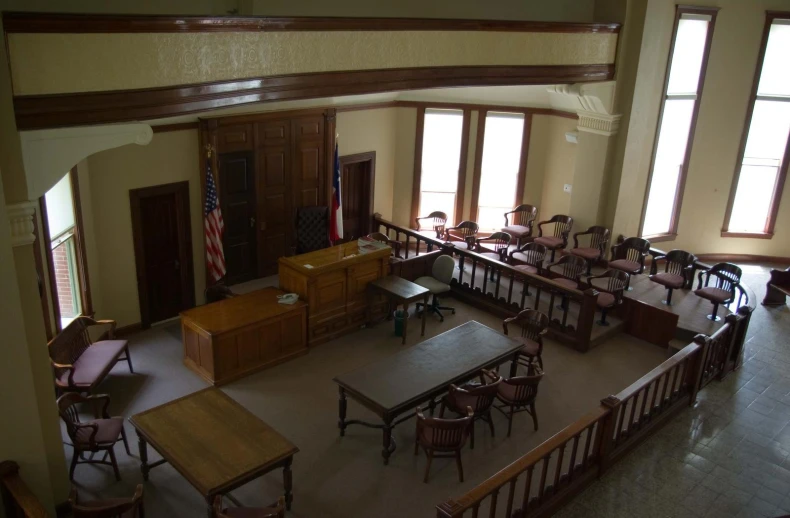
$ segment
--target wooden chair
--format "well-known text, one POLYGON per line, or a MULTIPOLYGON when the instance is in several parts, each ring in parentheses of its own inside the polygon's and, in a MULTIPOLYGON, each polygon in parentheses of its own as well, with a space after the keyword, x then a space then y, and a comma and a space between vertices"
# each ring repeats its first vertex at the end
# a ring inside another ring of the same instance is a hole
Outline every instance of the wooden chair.
POLYGON ((80 502, 76 488, 73 488, 69 497, 69 502, 72 512, 71 516, 74 518, 144 518, 143 493, 143 484, 138 484, 132 498, 118 498, 85 502, 80 502))
POLYGON ((730 263, 718 263, 710 268, 707 272, 701 271, 698 277, 699 281, 698 288, 694 293, 698 296, 713 302, 713 309, 712 314, 707 316, 708 320, 719 321, 722 319, 717 314, 719 305, 731 303, 735 298, 736 289, 739 285, 740 279, 742 275, 742 271, 737 265, 730 263), (715 285, 709 286, 712 276, 715 280, 715 285), (703 286, 703 275, 705 276, 704 287, 703 286))
POLYGON ((503 328, 504 334, 510 336, 509 331, 509 327, 519 326, 521 330, 520 336, 513 335, 514 338, 522 342, 523 345, 520 351, 519 358, 519 364, 531 368, 535 359, 542 370, 543 368, 542 354, 543 348, 543 342, 542 338, 548 330, 549 324, 549 317, 545 314, 539 311, 532 309, 527 309, 522 311, 514 317, 503 320, 503 328), (525 357, 526 361, 522 361, 525 357))
POLYGON ((283 496, 279 497, 278 501, 265 508, 257 508, 235 507, 223 508, 222 499, 222 495, 217 495, 214 500, 213 506, 214 512, 214 518, 285 518, 285 499, 283 496))
POLYGON ((611 260, 607 267, 623 271, 629 274, 629 279, 626 285, 626 291, 631 291, 630 282, 630 276, 643 273, 645 266, 645 259, 650 249, 650 241, 636 237, 629 237, 622 242, 611 247, 611 260))
POLYGON ((790 292, 790 268, 784 270, 772 269, 770 272, 770 278, 768 283, 766 283, 766 295, 761 303, 766 306, 783 306, 786 302, 786 297, 790 292))
POLYGON ((373 232, 365 236, 372 239, 386 244, 392 248, 392 256, 398 258, 402 258, 400 254, 402 243, 398 241, 390 239, 388 236, 380 232, 373 232))
POLYGON ((472 250, 474 249, 476 237, 479 227, 477 223, 470 221, 463 221, 455 227, 450 227, 445 229, 445 240, 449 242, 450 240, 458 248, 472 250))
POLYGON ((434 457, 441 458, 455 457, 459 475, 460 482, 464 482, 461 455, 461 451, 465 445, 469 435, 474 416, 472 409, 468 406, 465 412, 466 416, 458 419, 426 418, 422 410, 419 406, 416 411, 416 437, 414 454, 417 455, 420 447, 426 452, 427 462, 423 483, 427 483, 431 464, 434 457))
POLYGON ((664 272, 654 273, 649 276, 650 280, 667 288, 667 298, 661 302, 668 306, 672 306, 671 302, 672 294, 674 289, 680 289, 685 286, 690 275, 693 275, 693 268, 697 259, 695 255, 682 250, 672 250, 666 254, 654 257, 651 269, 657 270, 658 261, 665 260, 665 267, 664 272))
POLYGON ((622 303, 623 293, 628 281, 629 274, 620 270, 609 269, 599 276, 592 276, 588 277, 588 284, 599 292, 596 302, 602 313, 601 318, 597 323, 602 326, 607 326, 610 324, 606 320, 607 312, 612 308, 622 303))
POLYGON ((75 319, 48 343, 49 354, 54 373, 56 389, 60 392, 70 392, 91 393, 106 376, 118 361, 126 360, 130 371, 134 372, 126 340, 114 340, 114 334, 117 323, 113 320, 97 320, 82 316, 75 319), (108 339, 93 342, 88 329, 94 326, 108 326, 108 339))
POLYGON ((574 248, 570 250, 571 254, 581 257, 587 262, 587 276, 591 275, 591 269, 593 264, 605 257, 607 244, 608 244, 610 233, 608 228, 601 226, 591 226, 586 231, 573 234, 574 248), (589 242, 587 247, 579 247, 579 236, 589 235, 589 242))
POLYGON ((578 289, 581 279, 582 271, 585 269, 586 263, 584 259, 578 256, 572 255, 565 255, 556 262, 549 265, 545 268, 545 272, 553 274, 553 281, 566 287, 573 289, 578 289))
POLYGON ((567 246, 569 234, 572 228, 573 222, 573 218, 565 215, 555 215, 549 220, 539 222, 537 226, 538 227, 539 237, 535 238, 535 242, 544 246, 548 249, 552 251, 551 261, 554 262, 556 250, 563 249, 567 246), (552 235, 543 236, 543 225, 553 225, 552 235))
POLYGON ((470 449, 474 448, 475 437, 474 428, 474 422, 480 420, 487 422, 493 438, 495 434, 494 424, 490 411, 496 397, 498 386, 502 378, 497 374, 487 370, 483 370, 480 376, 480 384, 466 384, 459 387, 454 384, 450 385, 449 392, 442 400, 439 417, 443 419, 445 407, 459 415, 467 415, 467 409, 471 408, 474 414, 473 421, 470 427, 470 449))
MULTIPOLYGON (((476 239, 475 247, 475 251, 479 254, 490 259, 506 263, 509 246, 512 239, 511 235, 506 232, 495 232, 488 237, 476 239)), ((491 282, 495 281, 494 273, 494 269, 491 267, 490 278, 491 282)))
POLYGON ((513 420, 514 414, 525 411, 532 416, 535 431, 538 431, 538 420, 535 405, 538 390, 538 386, 544 375, 542 370, 534 367, 529 375, 503 379, 498 388, 497 399, 503 404, 493 406, 509 419, 507 437, 511 436, 513 420))
POLYGON ((416 218, 416 231, 424 235, 438 239, 442 239, 444 234, 447 217, 446 213, 439 211, 433 211, 428 216, 416 218))
POLYGON ((57 406, 60 416, 66 424, 67 431, 74 450, 69 473, 69 477, 72 481, 77 464, 102 464, 112 466, 117 480, 121 480, 120 474, 114 451, 114 446, 119 440, 123 441, 127 454, 131 455, 129 448, 122 417, 112 417, 107 413, 110 399, 108 395, 85 396, 74 392, 69 392, 60 397, 57 401, 57 406), (82 423, 78 412, 77 406, 84 403, 90 403, 97 418, 82 423), (100 460, 93 460, 93 453, 105 452, 100 460), (83 453, 92 453, 88 458, 84 458, 83 453), (109 455, 110 463, 106 460, 109 455))
POLYGON ((218 283, 213 285, 206 288, 204 294, 205 295, 206 303, 211 303, 220 301, 236 296, 231 290, 231 289, 222 283, 218 283))
POLYGON ((518 206, 511 211, 504 214, 505 222, 505 226, 501 231, 506 232, 516 239, 517 246, 521 246, 521 240, 532 236, 534 222, 537 216, 538 208, 527 204, 523 204, 518 206))
MULTIPOLYGON (((509 261, 515 269, 521 272, 536 275, 541 275, 543 270, 543 264, 547 251, 545 246, 532 242, 530 242, 510 253, 509 261)), ((524 280, 524 287, 527 297, 531 295, 529 291, 529 284, 524 280)))

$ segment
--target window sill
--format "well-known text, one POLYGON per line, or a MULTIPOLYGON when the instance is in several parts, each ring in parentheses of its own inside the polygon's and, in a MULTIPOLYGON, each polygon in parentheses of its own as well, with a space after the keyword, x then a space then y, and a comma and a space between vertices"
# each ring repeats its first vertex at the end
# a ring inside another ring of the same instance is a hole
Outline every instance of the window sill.
POLYGON ((721 231, 721 237, 738 238, 768 239, 773 239, 773 233, 759 232, 739 232, 721 231))
POLYGON ((664 233, 650 236, 642 236, 642 238, 648 240, 651 244, 659 242, 672 241, 676 239, 678 233, 664 233))

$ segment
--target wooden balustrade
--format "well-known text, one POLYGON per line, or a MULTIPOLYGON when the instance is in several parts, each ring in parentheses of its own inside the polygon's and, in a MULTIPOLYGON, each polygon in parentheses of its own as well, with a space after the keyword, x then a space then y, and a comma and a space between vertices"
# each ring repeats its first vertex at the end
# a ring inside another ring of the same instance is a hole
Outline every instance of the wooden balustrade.
POLYGON ((13 461, 4 461, 0 463, 0 500, 2 503, 6 518, 48 518, 49 515, 46 510, 19 475, 19 467, 17 463, 13 461))

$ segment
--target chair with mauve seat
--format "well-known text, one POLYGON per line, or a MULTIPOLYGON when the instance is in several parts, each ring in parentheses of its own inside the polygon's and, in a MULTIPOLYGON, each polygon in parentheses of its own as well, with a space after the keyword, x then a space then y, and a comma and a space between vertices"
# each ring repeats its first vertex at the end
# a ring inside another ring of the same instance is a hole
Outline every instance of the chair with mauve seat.
POLYGON ((130 498, 117 498, 101 500, 87 501, 80 501, 77 490, 73 487, 68 500, 73 518, 144 518, 143 495, 143 484, 137 484, 135 494, 130 498))
POLYGON ((626 291, 630 291, 633 289, 630 285, 630 276, 642 274, 645 267, 645 259, 649 252, 651 246, 649 241, 638 237, 631 237, 624 240, 622 243, 612 246, 611 251, 611 260, 608 265, 609 268, 617 269, 629 274, 629 279, 626 285, 626 291))
POLYGON ((474 414, 471 407, 467 407, 464 417, 456 419, 425 417, 421 408, 417 406, 416 415, 417 419, 416 426, 416 437, 414 454, 417 455, 420 447, 426 452, 427 462, 423 483, 427 483, 431 464, 434 457, 455 457, 457 465, 460 483, 464 481, 461 457, 461 452, 469 436, 474 414))
POLYGON ((601 312, 601 320, 596 322, 602 326, 608 326, 609 324, 606 320, 607 312, 622 303, 624 291, 628 281, 629 274, 620 270, 610 269, 597 276, 590 276, 587 281, 590 286, 599 292, 596 302, 601 312))
MULTIPOLYGON (((495 232, 488 237, 476 239, 475 252, 487 258, 502 262, 506 262, 509 246, 512 239, 511 235, 506 232, 495 232)), ((495 281, 493 267, 490 274, 490 280, 495 281)))
POLYGON ((520 247, 522 240, 532 236, 534 222, 537 216, 537 207, 527 204, 523 204, 518 206, 511 211, 504 214, 505 222, 505 226, 501 230, 509 234, 516 239, 516 245, 520 247))
POLYGON ((667 298, 661 302, 666 305, 671 306, 671 301, 673 290, 683 288, 686 284, 690 274, 692 275, 694 265, 697 259, 695 255, 682 250, 672 250, 666 254, 657 256, 653 258, 653 270, 657 271, 657 263, 661 260, 665 260, 665 267, 664 272, 654 273, 649 276, 650 280, 667 288, 667 298))
POLYGON ((390 239, 388 236, 380 232, 373 232, 365 236, 372 239, 386 244, 392 248, 392 256, 397 258, 401 258, 400 252, 402 244, 401 242, 390 239))
POLYGON ((451 242, 456 248, 473 250, 475 246, 476 238, 479 227, 475 222, 466 220, 453 227, 445 228, 445 241, 451 242))
POLYGON ((433 211, 428 216, 416 218, 416 232, 435 239, 442 239, 444 235, 445 226, 448 218, 446 213, 439 211, 433 211))
POLYGON ((742 271, 737 265, 730 263, 718 263, 705 272, 701 271, 698 277, 699 281, 698 288, 694 293, 698 296, 712 302, 713 306, 712 314, 707 316, 708 319, 714 321, 720 321, 721 317, 717 316, 719 305, 731 303, 735 298, 736 290, 740 285, 740 279, 742 275, 742 271), (710 286, 711 277, 715 278, 715 285, 710 286), (703 286, 703 275, 705 276, 704 287, 703 286))
POLYGON ((525 411, 530 414, 533 420, 534 430, 538 431, 538 420, 535 405, 538 392, 538 386, 544 375, 543 371, 537 367, 533 367, 529 375, 513 377, 508 379, 503 379, 498 388, 497 399, 503 404, 493 406, 509 419, 507 437, 511 436, 514 413, 525 411))
POLYGON ((503 321, 503 328, 504 334, 512 337, 522 342, 523 345, 519 353, 519 364, 531 368, 535 359, 542 370, 543 368, 542 354, 543 348, 543 336, 548 331, 549 323, 549 317, 545 314, 539 311, 532 309, 527 309, 518 313, 515 317, 509 318, 503 321), (510 335, 509 330, 516 326, 520 327, 520 336, 510 335))
POLYGON ((495 431, 490 411, 496 397, 498 386, 502 379, 499 375, 487 370, 482 370, 480 377, 480 383, 469 383, 459 386, 451 384, 448 393, 442 400, 439 415, 440 419, 444 417, 445 408, 459 415, 467 415, 467 409, 471 408, 474 414, 473 421, 470 427, 470 449, 474 449, 475 438, 474 427, 474 422, 481 420, 487 422, 493 438, 495 431))
MULTIPOLYGON (((545 268, 545 272, 555 275, 552 280, 557 283, 571 289, 579 289, 579 285, 581 281, 581 276, 586 264, 585 260, 578 256, 572 255, 565 255, 556 262, 549 265, 545 268)), ((561 304, 558 309, 567 310, 567 297, 563 295, 561 304)))
POLYGON ((569 234, 572 228, 573 222, 573 218, 565 215, 555 215, 549 220, 539 222, 537 226, 539 235, 534 241, 552 251, 551 259, 552 263, 555 259, 555 252, 559 249, 563 249, 567 246, 569 234), (544 236, 543 225, 553 225, 552 234, 544 236))
POLYGON ((223 508, 222 499, 222 495, 217 495, 214 500, 213 506, 214 512, 214 518, 285 518, 285 498, 281 496, 276 503, 274 503, 267 507, 263 508, 231 507, 223 508))
POLYGON ((605 255, 610 233, 608 228, 601 226, 591 226, 586 231, 573 234, 574 248, 570 250, 571 254, 581 257, 587 262, 587 276, 591 275, 591 271, 592 265, 604 257, 605 255), (589 235, 589 246, 583 247, 579 245, 579 237, 589 235))
MULTIPOLYGON (((543 268, 543 264, 547 251, 546 247, 536 243, 532 242, 526 244, 514 251, 510 253, 509 262, 518 271, 535 275, 541 275, 543 268)), ((529 284, 525 282, 524 287, 526 291, 526 295, 529 296, 529 284)))

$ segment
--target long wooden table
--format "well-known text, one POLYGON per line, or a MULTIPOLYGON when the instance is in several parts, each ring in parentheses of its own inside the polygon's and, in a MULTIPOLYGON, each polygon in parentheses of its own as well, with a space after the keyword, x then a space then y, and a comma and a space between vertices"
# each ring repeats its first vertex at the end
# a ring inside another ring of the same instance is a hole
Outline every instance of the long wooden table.
POLYGON ((212 504, 215 496, 225 494, 277 468, 283 468, 284 486, 286 505, 290 510, 292 499, 292 484, 291 465, 298 448, 272 428, 218 389, 208 388, 132 416, 128 419, 137 432, 143 479, 148 481, 150 469, 168 462, 203 495, 208 505, 208 518, 213 516, 212 504), (162 460, 148 464, 148 443, 162 456, 162 460))
POLYGON ((346 427, 353 424, 383 429, 383 457, 385 466, 396 446, 392 438, 392 430, 396 425, 413 417, 416 406, 426 403, 434 405, 436 398, 445 394, 450 384, 459 384, 477 377, 482 369, 496 367, 512 359, 510 375, 515 376, 518 356, 522 343, 475 321, 471 321, 389 357, 384 358, 353 371, 333 378, 339 386, 339 421, 340 437, 344 436, 346 427), (381 417, 383 424, 374 424, 359 420, 346 420, 348 396, 381 417), (404 412, 409 414, 397 420, 404 412))

